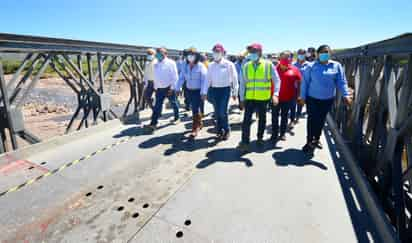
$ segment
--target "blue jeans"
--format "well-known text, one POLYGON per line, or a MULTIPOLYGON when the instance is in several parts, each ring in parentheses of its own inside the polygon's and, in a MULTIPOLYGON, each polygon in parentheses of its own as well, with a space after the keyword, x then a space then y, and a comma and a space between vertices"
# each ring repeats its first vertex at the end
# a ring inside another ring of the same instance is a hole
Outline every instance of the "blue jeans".
POLYGON ((230 97, 230 91, 231 93, 230 87, 225 87, 217 88, 211 87, 210 90, 211 97, 213 101, 214 111, 215 116, 217 123, 217 132, 220 133, 223 131, 225 133, 229 132, 230 130, 228 118, 228 105, 230 97))
POLYGON ((184 102, 186 110, 189 110, 190 108, 190 98, 188 92, 187 86, 186 85, 186 81, 183 86, 184 102))
POLYGON ((293 102, 291 109, 290 117, 292 121, 297 120, 301 117, 302 111, 303 106, 299 104, 298 104, 296 99, 294 99, 293 102))
POLYGON ((286 132, 288 120, 288 116, 289 112, 293 106, 294 104, 294 100, 285 102, 280 102, 277 105, 272 107, 272 138, 278 137, 279 133, 279 115, 281 116, 280 133, 281 136, 285 134, 286 132))
POLYGON ((194 90, 187 89, 188 98, 189 98, 192 110, 192 113, 193 117, 198 114, 200 113, 201 108, 201 100, 200 89, 194 90))
POLYGON ((205 109, 205 104, 204 100, 201 100, 200 103, 200 111, 204 116, 205 112, 204 107, 205 109))
POLYGON ((158 122, 159 117, 161 116, 164 99, 167 97, 172 107, 174 112, 174 116, 175 120, 179 120, 179 108, 176 95, 174 92, 170 95, 168 95, 170 88, 158 88, 156 91, 156 99, 155 104, 152 115, 151 124, 152 125, 156 126, 158 122))
POLYGON ((208 102, 212 104, 214 107, 214 98, 212 92, 212 88, 211 86, 208 90, 207 96, 208 98, 208 102))

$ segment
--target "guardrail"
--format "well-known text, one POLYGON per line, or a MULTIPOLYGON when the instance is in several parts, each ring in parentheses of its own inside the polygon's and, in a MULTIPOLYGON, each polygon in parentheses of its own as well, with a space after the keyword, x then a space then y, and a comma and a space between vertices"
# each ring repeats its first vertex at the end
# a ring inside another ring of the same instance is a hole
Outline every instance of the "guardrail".
MULTIPOLYGON (((112 110, 111 98, 109 92, 112 82, 120 76, 126 80, 130 89, 130 95, 122 115, 135 115, 139 120, 139 110, 143 89, 142 79, 147 47, 75 40, 18 35, 0 33, 0 53, 23 53, 25 56, 10 80, 6 84, 1 59, 0 63, 0 153, 10 150, 6 145, 10 139, 12 149, 18 149, 17 136, 31 143, 36 143, 41 140, 25 128, 22 110, 22 106, 30 93, 39 82, 42 75, 47 67, 51 67, 73 91, 77 95, 78 105, 66 129, 66 133, 70 132, 76 119, 81 118, 77 130, 89 126, 89 117, 91 117, 92 123, 96 124, 100 120, 106 121, 118 117, 112 110), (133 114, 128 113, 133 108, 133 114), (105 82, 110 85, 106 88, 105 82), (97 63, 97 68, 93 66, 97 63)), ((168 49, 169 56, 173 58, 179 56, 180 50, 168 49)))
POLYGON ((411 216, 412 204, 412 54, 412 34, 405 34, 394 38, 334 53, 335 58, 343 64, 349 84, 354 89, 354 103, 349 107, 343 104, 342 100, 338 97, 335 103, 332 115, 328 120, 343 138, 351 153, 371 185, 386 216, 396 230, 401 242, 412 242, 412 234, 411 216))

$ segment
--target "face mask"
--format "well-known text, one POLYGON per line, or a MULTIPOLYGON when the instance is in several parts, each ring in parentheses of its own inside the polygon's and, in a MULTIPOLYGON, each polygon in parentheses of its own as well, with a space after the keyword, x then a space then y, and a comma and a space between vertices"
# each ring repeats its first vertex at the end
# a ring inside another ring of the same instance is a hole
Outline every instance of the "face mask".
POLYGON ((148 61, 152 61, 154 59, 153 55, 147 55, 147 57, 146 57, 148 61))
POLYGON ((287 59, 280 59, 279 63, 281 64, 279 65, 288 66, 289 64, 289 60, 287 59))
POLYGON ((156 58, 160 61, 162 61, 164 58, 163 54, 159 53, 156 53, 156 58))
POLYGON ((187 60, 191 63, 193 63, 195 60, 195 56, 193 55, 188 55, 187 60))
POLYGON ((319 56, 319 61, 321 62, 325 62, 329 60, 330 58, 330 57, 329 53, 320 53, 319 56))
POLYGON ((297 59, 301 61, 305 60, 305 55, 301 54, 300 53, 297 57, 297 59))
POLYGON ((214 60, 219 61, 222 59, 222 53, 218 52, 214 52, 213 55, 214 60))
POLYGON ((248 57, 250 57, 248 59, 252 61, 256 61, 260 58, 259 57, 257 53, 250 53, 248 57))

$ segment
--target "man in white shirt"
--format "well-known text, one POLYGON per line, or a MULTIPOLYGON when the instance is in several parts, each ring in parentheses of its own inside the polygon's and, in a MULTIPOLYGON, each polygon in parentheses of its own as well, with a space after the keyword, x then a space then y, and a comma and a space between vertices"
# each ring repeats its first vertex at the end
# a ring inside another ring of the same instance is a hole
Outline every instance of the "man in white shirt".
POLYGON ((173 109, 174 113, 174 118, 173 122, 175 123, 179 121, 179 108, 175 91, 176 84, 178 80, 178 73, 176 63, 171 59, 167 58, 167 50, 164 48, 157 48, 156 51, 156 56, 157 62, 154 66, 154 88, 156 92, 156 98, 155 105, 153 111, 150 125, 148 126, 151 130, 155 130, 158 123, 158 118, 161 116, 164 99, 167 97, 173 109))
POLYGON ((213 102, 215 118, 216 118, 216 124, 217 134, 220 139, 227 140, 230 135, 230 128, 228 118, 228 107, 230 96, 232 96, 233 100, 236 100, 238 93, 238 77, 236 68, 234 64, 228 60, 224 58, 225 52, 224 47, 220 44, 216 44, 213 48, 213 54, 214 60, 209 66, 207 77, 209 84, 210 93, 209 94, 214 102, 213 102))
POLYGON ((144 104, 148 104, 151 109, 153 109, 153 101, 152 97, 154 92, 154 66, 157 61, 156 60, 154 56, 155 54, 155 50, 151 48, 147 50, 147 54, 143 77, 144 87, 144 92, 143 109, 146 105, 144 104))

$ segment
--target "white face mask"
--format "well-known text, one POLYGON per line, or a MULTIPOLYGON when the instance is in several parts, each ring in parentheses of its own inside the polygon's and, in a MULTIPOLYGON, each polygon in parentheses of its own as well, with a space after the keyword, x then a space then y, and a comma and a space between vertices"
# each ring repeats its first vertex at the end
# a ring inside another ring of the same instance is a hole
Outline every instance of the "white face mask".
POLYGON ((154 58, 154 56, 152 55, 147 55, 147 57, 146 57, 148 61, 152 61, 154 58))
POLYGON ((193 63, 195 60, 195 56, 193 55, 188 55, 187 60, 191 63, 193 63))
POLYGON ((213 55, 214 60, 219 61, 221 60, 223 56, 222 53, 218 52, 214 52, 213 55))

